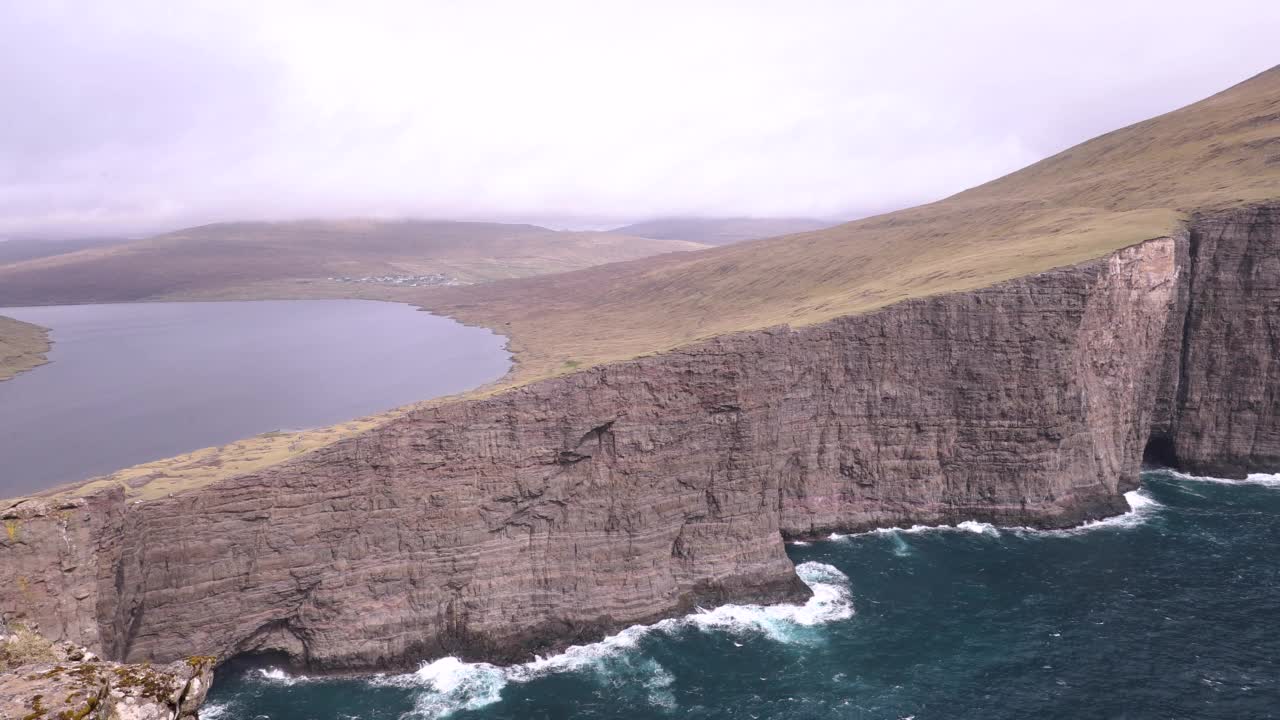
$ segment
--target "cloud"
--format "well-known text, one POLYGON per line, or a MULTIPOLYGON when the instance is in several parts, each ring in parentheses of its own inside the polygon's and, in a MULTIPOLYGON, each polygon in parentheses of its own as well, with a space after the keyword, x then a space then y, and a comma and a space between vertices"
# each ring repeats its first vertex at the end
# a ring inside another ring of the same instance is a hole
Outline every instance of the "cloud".
POLYGON ((1229 0, 1212 4, 1169 2, 634 2, 189 2, 180 4, 123 0, 110 3, 6 3, 0 6, 0 235, 143 232, 215 220, 360 215, 437 217, 631 219, 664 214, 847 216, 934 199, 1012 170, 1098 133, 1192 102, 1271 65, 1280 5, 1229 0))

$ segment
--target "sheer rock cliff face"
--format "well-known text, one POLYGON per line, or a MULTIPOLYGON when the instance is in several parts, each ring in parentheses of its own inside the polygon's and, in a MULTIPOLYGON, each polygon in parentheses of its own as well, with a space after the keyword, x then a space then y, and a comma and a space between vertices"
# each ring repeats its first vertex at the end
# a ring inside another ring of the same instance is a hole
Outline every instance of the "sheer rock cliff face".
POLYGON ((1280 470, 1280 206, 1260 206, 1195 219, 1190 237, 1191 268, 1183 336, 1175 347, 1178 373, 1166 381, 1167 410, 1153 433, 1153 445, 1159 445, 1166 462, 1193 473, 1240 478, 1250 472, 1280 470))
POLYGON ((58 507, 36 499, 0 511, 18 529, 0 540, 0 614, 29 616, 46 629, 119 660, 165 662, 183 656, 277 651, 314 670, 398 667, 442 653, 506 661, 716 602, 801 601, 807 593, 785 554, 782 538, 885 525, 979 520, 1058 527, 1126 509, 1120 493, 1135 486, 1149 431, 1195 467, 1255 467, 1277 457, 1276 355, 1277 231, 1266 208, 1200 218, 1189 236, 1155 239, 1095 261, 964 293, 922 299, 797 330, 785 328, 726 336, 664 354, 582 371, 485 398, 424 409, 377 430, 261 472, 159 500, 130 504, 108 492, 58 507))

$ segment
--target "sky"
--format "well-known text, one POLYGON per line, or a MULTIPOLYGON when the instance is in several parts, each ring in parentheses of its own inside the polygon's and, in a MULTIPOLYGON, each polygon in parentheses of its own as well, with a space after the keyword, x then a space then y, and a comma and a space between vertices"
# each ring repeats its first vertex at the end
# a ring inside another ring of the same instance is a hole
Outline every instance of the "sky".
POLYGON ((135 235, 214 221, 366 216, 539 221, 560 226, 600 227, 658 216, 803 216, 844 219, 933 200, 1008 172, 1103 132, 1188 104, 1279 63, 1280 3, 1273 0, 1160 1, 862 2, 857 0, 573 2, 559 0, 358 2, 112 0, 104 3, 0 0, 0 237, 135 235))

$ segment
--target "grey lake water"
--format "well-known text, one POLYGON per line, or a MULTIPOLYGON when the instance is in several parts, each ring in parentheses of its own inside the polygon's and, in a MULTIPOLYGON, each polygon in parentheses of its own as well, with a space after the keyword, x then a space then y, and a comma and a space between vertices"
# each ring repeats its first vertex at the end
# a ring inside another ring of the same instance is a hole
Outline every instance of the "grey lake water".
POLYGON ((114 304, 0 309, 0 314, 52 329, 50 363, 0 383, 0 499, 265 432, 329 425, 441 395, 459 392, 499 378, 510 367, 503 338, 485 329, 474 328, 400 304, 353 300, 114 304))
POLYGON ((270 668, 227 667, 218 673, 204 720, 484 720, 701 718, 731 720, 892 719, 1266 719, 1280 714, 1280 475, 1256 475, 1245 481, 1223 481, 1159 471, 1144 474, 1143 488, 1128 495, 1132 511, 1122 516, 1065 531, 999 529, 983 524, 878 531, 789 547, 800 574, 816 593, 805 606, 727 606, 623 632, 597 643, 511 668, 441 658, 412 673, 347 679, 306 678, 270 668))

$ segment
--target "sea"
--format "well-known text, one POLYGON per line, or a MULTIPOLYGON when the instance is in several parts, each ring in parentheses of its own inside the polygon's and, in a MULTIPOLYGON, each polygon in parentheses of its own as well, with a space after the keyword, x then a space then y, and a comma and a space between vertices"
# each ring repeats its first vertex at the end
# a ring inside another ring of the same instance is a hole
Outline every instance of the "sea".
POLYGON ((1043 531, 966 522, 956 526, 889 529, 788 545, 798 572, 815 593, 805 605, 715 607, 648 626, 635 626, 595 643, 509 668, 442 657, 410 673, 338 679, 302 676, 271 667, 231 667, 220 671, 202 716, 203 720, 474 720, 699 718, 732 720, 1089 718, 1140 719, 1196 718, 1255 719, 1280 717, 1280 475, 1256 475, 1235 482, 1160 470, 1145 472, 1141 488, 1128 494, 1130 512, 1068 530, 1043 531))

